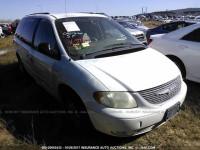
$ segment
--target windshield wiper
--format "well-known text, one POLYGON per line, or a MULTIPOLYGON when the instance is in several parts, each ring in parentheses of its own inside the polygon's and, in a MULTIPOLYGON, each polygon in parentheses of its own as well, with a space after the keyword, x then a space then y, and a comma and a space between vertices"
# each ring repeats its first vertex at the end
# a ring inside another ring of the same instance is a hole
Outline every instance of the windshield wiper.
POLYGON ((106 49, 101 50, 88 53, 83 54, 82 57, 96 53, 103 52, 104 51, 113 50, 114 51, 116 49, 123 48, 128 46, 128 47, 131 45, 126 45, 122 43, 118 43, 120 44, 115 44, 104 47, 106 49))
POLYGON ((101 52, 110 50, 114 50, 110 48, 109 49, 105 49, 101 50, 88 53, 83 54, 81 55, 81 59, 85 59, 86 56, 90 55, 101 52))
POLYGON ((144 48, 145 46, 143 44, 139 44, 125 43, 117 43, 119 44, 115 44, 104 47, 105 48, 107 48, 102 50, 101 50, 88 53, 83 54, 81 55, 81 59, 85 59, 87 56, 92 55, 106 53, 110 53, 118 51, 122 51, 125 49, 118 50, 121 48, 130 47, 126 50, 133 48, 142 48, 140 47, 144 48))
POLYGON ((114 48, 112 49, 118 48, 129 47, 137 45, 143 45, 141 44, 137 43, 139 44, 127 43, 118 43, 116 44, 110 45, 103 47, 106 48, 114 48))

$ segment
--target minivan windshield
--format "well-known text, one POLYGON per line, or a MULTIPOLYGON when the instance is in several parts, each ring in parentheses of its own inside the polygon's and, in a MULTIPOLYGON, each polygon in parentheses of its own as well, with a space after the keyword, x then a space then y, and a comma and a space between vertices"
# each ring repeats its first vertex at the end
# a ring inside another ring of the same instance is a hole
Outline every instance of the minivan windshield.
POLYGON ((77 60, 85 58, 86 55, 94 54, 98 55, 99 51, 102 55, 102 52, 108 53, 107 52, 112 49, 113 50, 118 49, 122 50, 121 48, 129 47, 139 45, 142 46, 142 44, 133 36, 126 31, 123 27, 113 20, 108 18, 100 17, 74 17, 72 18, 64 18, 56 20, 56 27, 64 47, 68 54, 72 59, 77 60))

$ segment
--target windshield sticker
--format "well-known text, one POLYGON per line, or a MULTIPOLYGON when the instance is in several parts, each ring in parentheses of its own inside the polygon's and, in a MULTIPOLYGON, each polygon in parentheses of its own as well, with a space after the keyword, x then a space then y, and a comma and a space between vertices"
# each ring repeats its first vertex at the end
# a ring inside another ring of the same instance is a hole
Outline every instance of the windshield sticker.
POLYGON ((77 44, 73 44, 73 47, 77 50, 81 50, 81 46, 78 42, 77 44))
POLYGON ((79 38, 77 39, 73 39, 69 40, 69 45, 71 45, 81 43, 85 43, 89 44, 91 42, 90 39, 85 39, 79 38))
POLYGON ((73 22, 63 22, 63 24, 65 28, 68 32, 76 31, 80 31, 80 30, 76 23, 72 21, 73 22))
POLYGON ((94 46, 95 44, 94 43, 90 43, 90 46, 94 46))
POLYGON ((117 41, 126 40, 128 39, 124 36, 122 36, 118 39, 116 39, 117 41))
POLYGON ((125 39, 121 38, 119 39, 115 39, 118 41, 125 41, 125 39))
POLYGON ((81 32, 64 32, 63 35, 64 38, 72 38, 77 35, 83 35, 83 33, 81 32))
POLYGON ((82 43, 83 48, 84 47, 86 47, 90 46, 89 43, 82 43))

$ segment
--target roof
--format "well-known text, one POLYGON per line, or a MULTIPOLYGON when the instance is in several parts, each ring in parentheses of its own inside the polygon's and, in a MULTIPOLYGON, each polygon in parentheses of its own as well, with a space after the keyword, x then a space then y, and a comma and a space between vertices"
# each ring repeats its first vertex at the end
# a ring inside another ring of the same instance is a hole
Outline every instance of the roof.
POLYGON ((106 15, 93 13, 54 13, 50 14, 52 13, 48 13, 44 12, 46 13, 38 13, 27 15, 30 16, 52 16, 58 19, 72 17, 101 17, 108 18, 106 15))

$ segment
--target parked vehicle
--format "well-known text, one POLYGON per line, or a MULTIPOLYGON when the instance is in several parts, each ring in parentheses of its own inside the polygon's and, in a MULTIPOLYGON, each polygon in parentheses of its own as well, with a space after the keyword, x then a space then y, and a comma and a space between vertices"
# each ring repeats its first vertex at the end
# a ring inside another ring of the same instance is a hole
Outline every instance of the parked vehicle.
POLYGON ((9 26, 5 24, 1 24, 0 26, 1 26, 4 34, 8 35, 12 34, 12 28, 9 26))
POLYGON ((175 22, 166 23, 168 24, 163 24, 155 28, 154 28, 147 30, 146 35, 147 39, 149 39, 151 35, 159 34, 163 34, 171 32, 184 27, 194 24, 196 22, 181 21, 173 21, 175 22))
POLYGON ((0 38, 4 38, 5 37, 1 26, 0 27, 0 38))
POLYGON ((165 19, 164 21, 165 23, 169 23, 173 21, 170 19, 165 19))
POLYGON ((185 16, 180 15, 176 17, 176 20, 184 20, 185 18, 185 16))
POLYGON ((196 24, 178 30, 165 35, 157 35, 151 36, 150 40, 151 42, 149 46, 159 51, 170 58, 171 60, 175 62, 181 71, 184 78, 188 79, 193 81, 200 82, 200 52, 199 54, 200 48, 200 36, 199 38, 200 32, 200 24, 196 24))
POLYGON ((52 14, 45 13, 28 15, 21 20, 17 28, 14 38, 14 43, 21 72, 23 74, 25 70, 44 88, 58 99, 68 110, 72 110, 75 119, 74 126, 80 121, 85 121, 86 113, 81 113, 87 111, 90 119, 94 127, 98 130, 109 135, 122 137, 131 136, 147 132, 169 120, 172 116, 176 115, 186 96, 187 87, 181 77, 181 73, 175 64, 169 59, 160 53, 142 44, 119 24, 106 16, 98 14, 76 13, 52 14))
POLYGON ((200 20, 200 16, 197 16, 194 18, 200 20))
POLYGON ((125 22, 130 23, 128 24, 132 24, 131 25, 136 27, 142 31, 146 32, 149 28, 143 25, 140 21, 134 20, 125 20, 125 22))
POLYGON ((142 25, 141 21, 135 20, 125 20, 125 21, 130 23, 131 24, 132 24, 136 26, 141 26, 142 25))
POLYGON ((190 15, 186 15, 185 17, 184 15, 184 20, 194 20, 195 18, 195 16, 190 15))
POLYGON ((143 31, 138 30, 137 28, 123 21, 116 21, 121 25, 129 32, 134 36, 142 43, 146 45, 147 45, 147 42, 146 37, 143 31))
POLYGON ((14 22, 10 24, 11 29, 12 33, 15 33, 16 29, 18 25, 18 22, 14 22))

